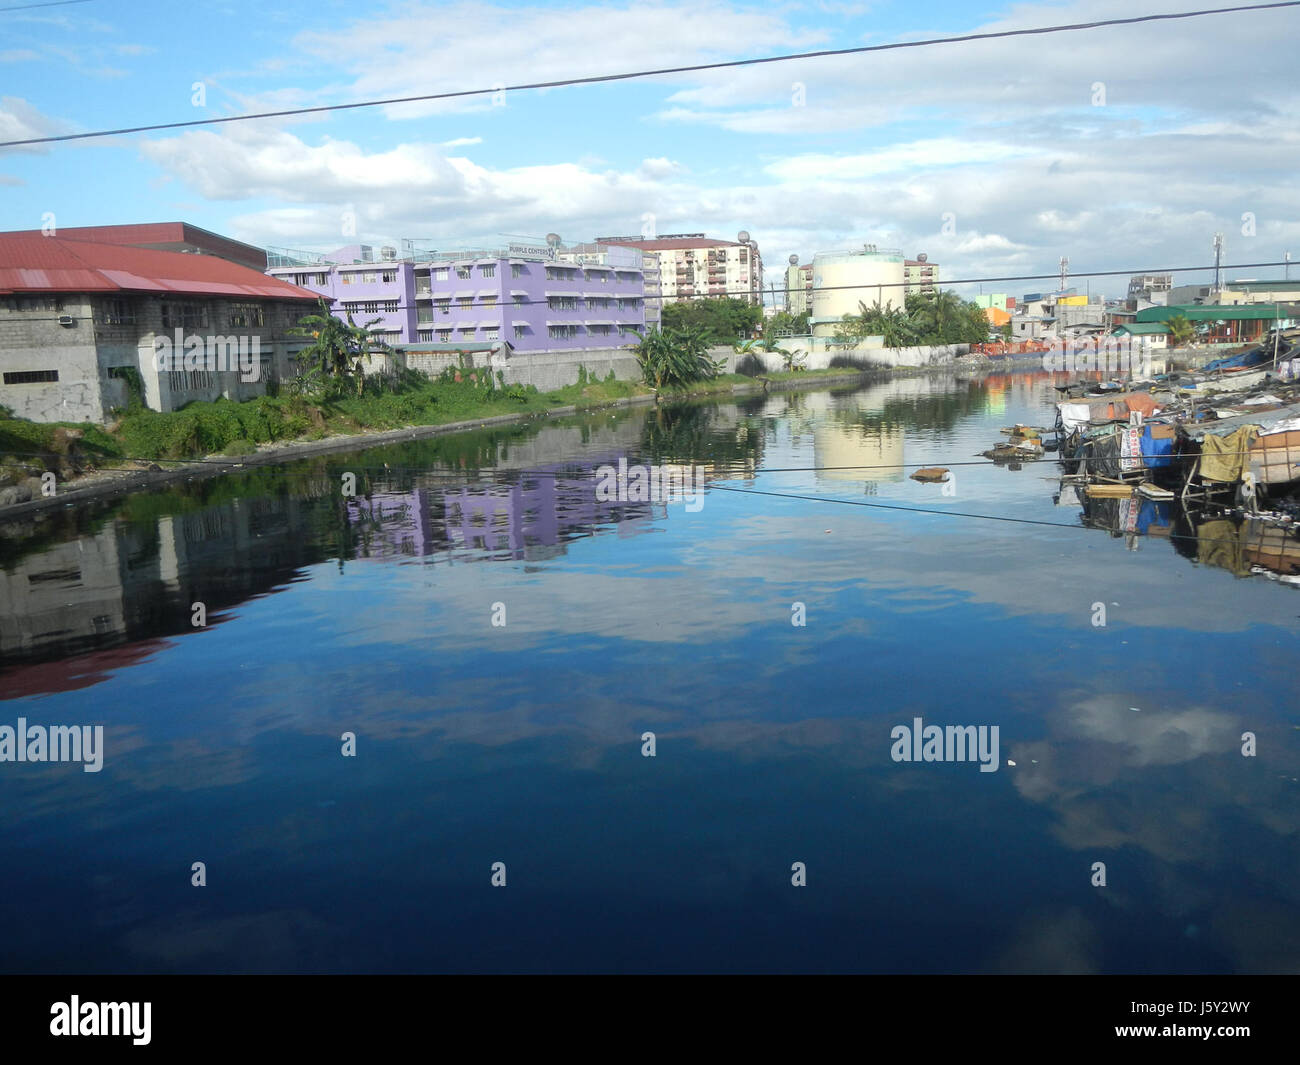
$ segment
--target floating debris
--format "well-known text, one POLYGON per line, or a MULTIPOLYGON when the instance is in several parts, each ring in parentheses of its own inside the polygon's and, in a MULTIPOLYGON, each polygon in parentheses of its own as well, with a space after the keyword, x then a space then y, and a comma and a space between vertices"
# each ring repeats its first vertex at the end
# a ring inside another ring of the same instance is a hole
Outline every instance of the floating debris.
POLYGON ((950 471, 946 468, 932 467, 934 468, 920 468, 911 475, 911 479, 926 483, 943 482, 948 476, 950 471))

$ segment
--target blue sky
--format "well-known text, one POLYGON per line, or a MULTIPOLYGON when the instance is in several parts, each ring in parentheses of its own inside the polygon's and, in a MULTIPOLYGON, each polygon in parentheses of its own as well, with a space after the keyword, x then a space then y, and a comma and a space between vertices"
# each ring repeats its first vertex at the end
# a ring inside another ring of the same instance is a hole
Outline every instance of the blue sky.
MULTIPOLYGON (((699 231, 730 238, 743 227, 758 241, 770 271, 787 257, 871 242, 929 254, 948 278, 1055 271, 1062 254, 1076 270, 1163 267, 1209 262, 1212 233, 1225 232, 1229 263, 1272 261, 1300 248, 1294 173, 1300 150, 1290 48, 1298 16, 1285 10, 728 70, 508 95, 500 107, 485 98, 163 132, 0 152, 0 229, 35 228, 50 211, 60 226, 181 219, 258 244, 327 249, 351 242, 343 218, 355 214, 358 239, 386 243, 410 236, 444 249, 512 234, 560 233, 567 241, 641 230, 649 215, 657 233, 699 231)), ((1185 9, 1180 0, 1109 0, 977 7, 956 3, 634 3, 353 4, 288 0, 272 9, 239 1, 183 9, 153 0, 93 0, 56 7, 0 13, 0 140, 444 91, 1185 9), (205 107, 192 106, 195 82, 204 83, 205 107)), ((1112 279, 1093 287, 1117 295, 1125 283, 1112 279)))

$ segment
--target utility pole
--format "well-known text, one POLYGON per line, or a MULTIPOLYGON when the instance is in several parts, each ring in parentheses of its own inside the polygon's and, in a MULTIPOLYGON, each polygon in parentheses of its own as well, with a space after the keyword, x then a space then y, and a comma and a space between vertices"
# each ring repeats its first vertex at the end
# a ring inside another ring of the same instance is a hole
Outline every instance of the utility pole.
POLYGON ((1280 321, 1278 304, 1275 302, 1274 350, 1272 364, 1275 371, 1276 369, 1279 351, 1280 335, 1280 321))
POLYGON ((1289 251, 1284 253, 1285 270, 1284 275, 1284 280, 1289 280, 1289 266, 1291 259, 1289 251))
POLYGON ((1223 244, 1223 233, 1216 233, 1214 237, 1213 244, 1215 252, 1215 265, 1214 282, 1215 298, 1218 299, 1218 294, 1221 289, 1221 259, 1223 244))

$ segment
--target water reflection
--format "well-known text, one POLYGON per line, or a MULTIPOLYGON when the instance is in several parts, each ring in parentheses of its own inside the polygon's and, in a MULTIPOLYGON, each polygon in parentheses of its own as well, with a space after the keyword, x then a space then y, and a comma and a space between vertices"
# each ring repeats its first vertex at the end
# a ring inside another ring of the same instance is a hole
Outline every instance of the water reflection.
POLYGON ((1163 503, 1054 499, 1055 463, 959 467, 958 509, 1046 521, 1036 527, 832 503, 944 506, 938 493, 901 475, 911 466, 975 454, 1006 421, 1040 422, 1054 397, 1046 374, 1002 379, 916 378, 849 390, 600 414, 336 456, 118 503, 51 544, 10 543, 0 589, 0 680, 11 718, 105 721, 108 752, 101 775, 1 764, 0 912, 12 929, 2 966, 18 970, 865 969, 876 971, 1278 971, 1300 963, 1300 738, 1293 708, 1294 602, 1284 588, 1227 578, 1243 565, 1297 569, 1291 540, 1163 503), (1000 726, 1008 765, 991 774, 891 762, 889 729, 912 718, 1000 726), (709 488, 705 509, 597 500, 594 470, 619 460, 702 465, 709 488), (177 893, 195 856, 221 872, 222 892, 198 898, 177 893), (1163 537, 1176 549, 1131 554, 1088 526, 1140 543, 1163 537), (486 889, 489 862, 509 861, 513 896, 486 889), (793 859, 808 862, 817 891, 789 888, 793 859), (362 756, 344 763, 337 737, 356 731, 362 756), (1096 859, 1112 870, 1105 893, 1087 882, 1096 859), (193 601, 212 603, 205 631, 189 624, 193 601), (639 756, 644 730, 658 733, 659 757, 639 756), (1259 736, 1259 758, 1240 756, 1243 731, 1259 736), (358 474, 356 498, 339 493, 342 472, 358 474), (1111 608, 1105 629, 1091 622, 1096 600, 1111 608), (509 607, 507 626, 489 622, 496 602, 509 607), (791 625, 792 602, 805 604, 808 624, 791 625), (646 912, 673 914, 647 930, 646 912))

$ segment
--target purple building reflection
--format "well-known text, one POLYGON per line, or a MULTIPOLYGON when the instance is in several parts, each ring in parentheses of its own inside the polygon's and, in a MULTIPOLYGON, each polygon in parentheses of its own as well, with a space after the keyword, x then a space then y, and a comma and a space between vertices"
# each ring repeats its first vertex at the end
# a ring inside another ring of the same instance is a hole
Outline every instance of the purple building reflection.
POLYGON ((626 451, 585 458, 582 467, 562 463, 518 472, 516 480, 415 488, 404 492, 376 490, 367 497, 348 499, 348 517, 358 539, 356 558, 384 559, 427 556, 461 551, 484 552, 516 559, 541 559, 561 554, 566 542, 611 527, 622 537, 647 532, 654 520, 667 514, 663 503, 600 502, 596 497, 596 468, 628 458, 626 451))

